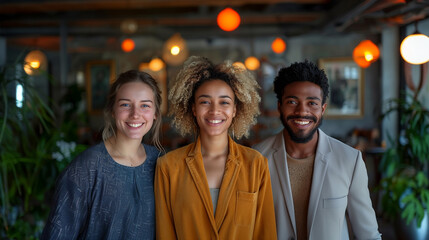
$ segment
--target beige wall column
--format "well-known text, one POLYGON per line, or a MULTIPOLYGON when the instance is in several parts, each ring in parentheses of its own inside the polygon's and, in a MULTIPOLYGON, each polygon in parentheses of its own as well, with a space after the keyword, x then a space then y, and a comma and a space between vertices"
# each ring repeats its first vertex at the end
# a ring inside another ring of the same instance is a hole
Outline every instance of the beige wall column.
MULTIPOLYGON (((382 70, 381 83, 381 96, 382 112, 385 112, 388 106, 389 99, 395 98, 399 98, 399 90, 400 56, 399 50, 400 42, 399 38, 400 38, 399 27, 391 27, 389 28, 385 28, 382 32, 382 61, 381 66, 382 70)), ((392 113, 389 117, 383 120, 382 125, 382 139, 389 147, 389 136, 395 140, 398 135, 397 131, 398 121, 398 117, 396 113, 392 113)))

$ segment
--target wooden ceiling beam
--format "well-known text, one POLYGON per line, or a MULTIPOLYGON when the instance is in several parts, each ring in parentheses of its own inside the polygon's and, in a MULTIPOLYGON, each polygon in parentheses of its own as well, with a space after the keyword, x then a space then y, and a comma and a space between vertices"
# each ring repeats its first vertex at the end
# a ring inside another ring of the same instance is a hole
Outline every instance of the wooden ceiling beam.
POLYGON ((109 0, 103 1, 92 0, 88 1, 56 1, 34 2, 34 1, 14 3, 4 3, 0 4, 0 14, 7 14, 32 13, 64 12, 77 11, 108 10, 133 9, 167 8, 188 7, 196 7, 204 5, 209 6, 239 6, 249 4, 273 4, 282 3, 305 4, 326 4, 330 2, 330 0, 203 0, 152 0, 129 0, 125 1, 121 0, 109 0))
MULTIPOLYGON (((241 25, 270 24, 304 23, 310 23, 319 19, 322 13, 292 13, 288 14, 274 14, 270 15, 258 14, 250 14, 242 17, 241 25)), ((216 18, 212 16, 200 17, 187 17, 181 16, 179 17, 161 17, 157 18, 147 17, 133 17, 139 26, 216 26, 216 18)), ((59 19, 23 19, 19 20, 11 20, 0 22, 0 26, 7 28, 16 27, 35 27, 54 26, 59 24, 59 19)), ((118 25, 124 20, 121 18, 102 18, 88 19, 76 18, 67 20, 67 24, 71 26, 90 27, 100 27, 110 25, 118 25)))

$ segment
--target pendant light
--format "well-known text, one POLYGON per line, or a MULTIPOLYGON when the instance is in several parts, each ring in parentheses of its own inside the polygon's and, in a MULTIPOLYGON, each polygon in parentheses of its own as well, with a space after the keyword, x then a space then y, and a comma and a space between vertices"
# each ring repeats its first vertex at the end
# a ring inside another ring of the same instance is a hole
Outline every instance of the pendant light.
POLYGON ((129 52, 133 51, 135 47, 135 43, 132 39, 128 38, 122 41, 121 47, 124 52, 129 52))
POLYGON ((220 28, 225 31, 233 31, 239 27, 241 20, 240 16, 236 11, 231 8, 225 8, 218 14, 217 19, 217 23, 220 28))
POLYGON ((379 48, 371 41, 369 40, 363 40, 356 46, 353 52, 353 58, 354 60, 360 67, 365 68, 369 67, 369 66, 379 58, 380 54, 379 48))
POLYGON ((42 51, 38 50, 34 50, 29 52, 26 56, 24 60, 24 71, 29 75, 37 75, 44 71, 46 71, 47 67, 47 60, 46 56, 42 51))
POLYGON ((249 56, 251 57, 246 58, 245 63, 244 63, 247 69, 252 71, 257 70, 260 66, 260 61, 258 60, 259 59, 253 56, 249 56))
POLYGON ((286 49, 286 44, 284 40, 282 38, 278 37, 272 42, 271 47, 274 52, 278 54, 283 53, 286 49))
POLYGON ((164 62, 159 58, 157 57, 153 58, 149 63, 149 69, 155 72, 157 72, 163 69, 165 66, 164 62))
POLYGON ((163 50, 162 57, 167 64, 174 65, 179 65, 183 63, 186 59, 188 56, 188 50, 186 42, 181 36, 179 33, 176 33, 166 41, 163 47, 163 50))
POLYGON ((407 62, 411 64, 421 64, 425 63, 429 61, 429 37, 416 31, 416 32, 406 37, 402 42, 400 46, 400 52, 403 59, 407 62))

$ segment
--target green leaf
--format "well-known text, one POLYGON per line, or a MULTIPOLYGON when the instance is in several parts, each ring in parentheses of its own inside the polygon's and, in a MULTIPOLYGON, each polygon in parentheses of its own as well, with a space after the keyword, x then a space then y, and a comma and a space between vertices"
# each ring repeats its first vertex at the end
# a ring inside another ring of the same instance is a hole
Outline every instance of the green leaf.
POLYGON ((416 174, 415 178, 417 182, 417 187, 421 187, 420 188, 428 185, 428 180, 422 171, 420 171, 416 174))
POLYGON ((413 192, 409 194, 402 198, 401 202, 405 204, 406 205, 410 203, 411 202, 415 201, 415 196, 413 192))
POLYGON ((414 217, 416 210, 414 202, 410 202, 410 203, 406 205, 402 212, 401 217, 405 219, 408 226, 410 222, 411 222, 414 217))
POLYGON ((429 210, 429 190, 425 189, 423 189, 421 193, 421 199, 424 204, 425 204, 425 208, 429 210))
POLYGON ((420 227, 425 214, 425 210, 420 203, 417 203, 416 206, 416 210, 415 217, 416 215, 417 226, 420 227))
POLYGON ((396 164, 392 163, 393 164, 389 164, 387 167, 386 171, 386 175, 389 177, 394 175, 396 168, 396 164))

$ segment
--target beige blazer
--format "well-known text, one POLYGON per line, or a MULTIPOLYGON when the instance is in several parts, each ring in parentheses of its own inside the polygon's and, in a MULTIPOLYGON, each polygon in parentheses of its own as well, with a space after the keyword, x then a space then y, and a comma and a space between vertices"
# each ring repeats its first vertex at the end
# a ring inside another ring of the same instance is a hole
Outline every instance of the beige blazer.
MULTIPOLYGON (((357 239, 381 239, 381 235, 378 231, 378 226, 368 190, 368 178, 366 168, 361 156, 361 152, 327 135, 319 129, 319 139, 315 158, 307 221, 308 239, 313 240, 340 240, 349 239, 347 223, 345 215, 347 210, 353 232, 357 239)), ((286 158, 286 152, 283 131, 257 144, 254 148, 261 152, 268 160, 273 192, 278 239, 284 240, 297 239, 296 232, 294 208, 286 158)))

